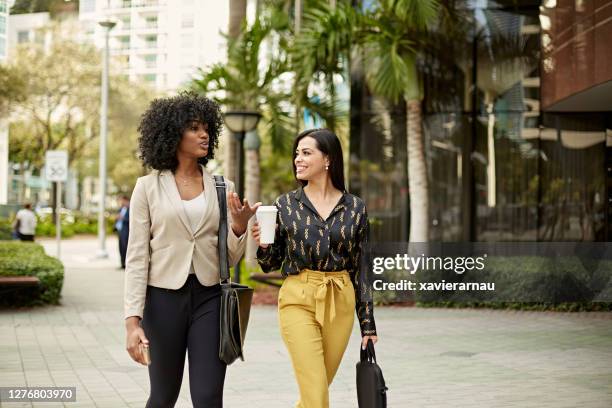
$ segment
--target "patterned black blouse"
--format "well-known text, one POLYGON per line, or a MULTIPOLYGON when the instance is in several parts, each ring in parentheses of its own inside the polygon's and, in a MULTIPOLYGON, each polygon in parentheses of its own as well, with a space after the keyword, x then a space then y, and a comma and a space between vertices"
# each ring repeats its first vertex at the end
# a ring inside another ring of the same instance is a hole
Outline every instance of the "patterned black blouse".
POLYGON ((345 192, 327 219, 323 220, 301 188, 280 196, 274 203, 278 209, 277 222, 279 226, 277 230, 274 243, 265 249, 259 248, 257 252, 258 261, 265 273, 280 269, 283 276, 297 274, 303 269, 326 271, 336 271, 345 270, 349 271, 355 290, 357 315, 360 325, 362 335, 377 335, 373 313, 372 290, 367 280, 367 266, 361 259, 362 247, 367 243, 369 227, 366 208, 364 203, 360 198, 345 192))

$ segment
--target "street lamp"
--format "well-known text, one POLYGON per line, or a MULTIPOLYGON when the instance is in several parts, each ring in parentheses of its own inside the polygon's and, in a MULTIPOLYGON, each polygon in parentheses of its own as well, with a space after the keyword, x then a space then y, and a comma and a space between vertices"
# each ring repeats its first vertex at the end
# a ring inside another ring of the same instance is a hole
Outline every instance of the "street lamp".
POLYGON ((105 30, 105 43, 103 55, 103 65, 101 87, 100 135, 99 162, 99 182, 100 186, 98 224, 98 235, 99 243, 98 258, 108 258, 108 254, 106 250, 106 225, 104 213, 105 213, 105 200, 107 192, 107 168, 106 158, 107 142, 108 113, 109 52, 109 38, 110 32, 117 22, 108 19, 98 22, 105 30))
MULTIPOLYGON (((250 131, 255 129, 261 116, 258 112, 252 111, 229 111, 224 114, 224 120, 227 127, 234 135, 237 141, 237 147, 238 151, 236 156, 238 159, 237 165, 238 171, 238 179, 236 182, 236 190, 241 200, 244 199, 244 144, 245 134, 250 131)), ((235 268, 234 282, 240 283, 240 263, 239 261, 235 268)))

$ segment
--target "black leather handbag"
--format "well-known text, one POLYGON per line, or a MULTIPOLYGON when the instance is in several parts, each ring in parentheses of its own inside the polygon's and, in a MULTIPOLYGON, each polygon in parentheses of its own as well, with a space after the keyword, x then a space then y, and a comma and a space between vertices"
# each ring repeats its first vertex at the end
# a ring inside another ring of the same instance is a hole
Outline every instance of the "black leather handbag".
POLYGON ((360 360, 356 366, 356 380, 358 399, 358 404, 359 408, 387 408, 387 389, 381 368, 377 364, 373 341, 369 340, 365 351, 360 347, 360 360))
POLYGON ((227 243, 228 230, 226 188, 224 177, 215 175, 215 182, 220 210, 220 216, 218 245, 220 269, 221 298, 220 321, 220 334, 219 359, 229 365, 239 358, 244 362, 243 351, 244 341, 248 324, 253 293, 253 288, 235 283, 231 281, 229 273, 229 263, 227 243))

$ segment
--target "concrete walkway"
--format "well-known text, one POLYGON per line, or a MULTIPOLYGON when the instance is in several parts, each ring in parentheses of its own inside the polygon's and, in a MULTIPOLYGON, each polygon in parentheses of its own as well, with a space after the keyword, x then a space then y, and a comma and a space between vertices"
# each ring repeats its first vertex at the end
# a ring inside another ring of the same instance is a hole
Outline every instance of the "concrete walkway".
MULTIPOLYGON (((376 350, 389 388, 389 408, 473 407, 606 408, 612 407, 612 313, 582 313, 578 314, 504 311, 397 308, 377 308, 376 315, 381 340, 376 350)), ((110 260, 94 260, 97 244, 94 238, 67 240, 62 243, 62 260, 66 267, 62 305, 24 310, 0 310, 0 386, 77 386, 77 402, 64 404, 38 403, 33 406, 106 407, 144 407, 148 391, 148 377, 146 369, 131 361, 125 350, 125 336, 122 315, 123 271, 118 269, 116 238, 108 238, 110 260)), ((275 307, 259 306, 253 309, 247 340, 245 362, 237 362, 228 369, 225 391, 225 408, 291 408, 296 399, 297 391, 289 359, 278 332, 275 307)), ((331 408, 356 408, 355 365, 358 358, 359 337, 356 326, 347 353, 331 388, 331 408)), ((191 407, 186 371, 178 407, 191 407)), ((49 254, 55 255, 54 241, 41 241, 49 254)), ((0 403, 8 407, 33 405, 0 403)))

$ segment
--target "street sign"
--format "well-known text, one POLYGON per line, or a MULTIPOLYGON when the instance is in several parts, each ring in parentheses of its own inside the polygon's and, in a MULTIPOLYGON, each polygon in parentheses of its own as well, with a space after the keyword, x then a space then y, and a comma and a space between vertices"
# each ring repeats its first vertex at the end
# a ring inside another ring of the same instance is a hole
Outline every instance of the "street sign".
POLYGON ((50 150, 46 152, 45 163, 46 172, 45 176, 48 181, 63 182, 67 182, 68 168, 68 155, 67 151, 63 150, 50 150))

